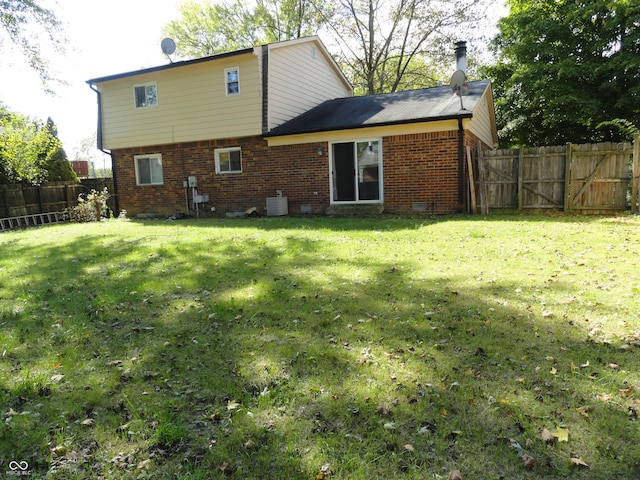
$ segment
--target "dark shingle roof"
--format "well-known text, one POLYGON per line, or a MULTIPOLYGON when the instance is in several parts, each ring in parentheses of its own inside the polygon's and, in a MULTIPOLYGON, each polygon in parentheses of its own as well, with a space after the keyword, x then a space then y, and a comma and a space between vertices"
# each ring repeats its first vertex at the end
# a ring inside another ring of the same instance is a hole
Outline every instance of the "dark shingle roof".
POLYGON ((368 96, 342 98, 326 101, 301 115, 271 130, 267 136, 278 136, 398 124, 435 121, 463 117, 471 117, 473 111, 489 85, 490 80, 468 82, 469 94, 462 97, 463 110, 461 110, 460 97, 452 93, 451 86, 444 86, 401 92, 368 96))

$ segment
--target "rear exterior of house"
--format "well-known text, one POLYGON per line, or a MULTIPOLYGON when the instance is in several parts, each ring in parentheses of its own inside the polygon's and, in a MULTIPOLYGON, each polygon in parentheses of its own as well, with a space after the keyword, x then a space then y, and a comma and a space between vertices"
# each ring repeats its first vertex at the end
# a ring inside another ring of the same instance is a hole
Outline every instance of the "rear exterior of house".
POLYGON ((353 206, 394 213, 450 213, 466 209, 466 168, 460 156, 465 146, 491 148, 496 142, 490 83, 479 82, 472 88, 463 111, 448 86, 392 96, 354 97, 351 87, 317 36, 121 74, 87 81, 98 94, 99 113, 98 146, 112 154, 119 208, 131 216, 167 216, 178 212, 202 215, 223 215, 255 207, 264 214, 269 199, 280 194, 286 198, 286 212, 293 214, 339 213, 353 206))

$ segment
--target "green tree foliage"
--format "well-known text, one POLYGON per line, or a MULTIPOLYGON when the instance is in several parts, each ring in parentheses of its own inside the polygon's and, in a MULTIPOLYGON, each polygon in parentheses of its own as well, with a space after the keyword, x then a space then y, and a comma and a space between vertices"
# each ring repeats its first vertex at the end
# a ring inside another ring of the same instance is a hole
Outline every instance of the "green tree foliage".
POLYGON ((39 184, 46 181, 63 180, 77 181, 77 177, 71 168, 66 155, 58 138, 54 123, 49 119, 47 123, 31 119, 21 114, 7 111, 0 105, 0 183, 18 183, 39 184))
POLYGON ((324 0, 258 0, 253 8, 242 2, 228 3, 199 2, 188 0, 180 6, 181 19, 170 22, 162 32, 176 41, 178 55, 185 57, 196 57, 319 33, 341 52, 337 59, 358 94, 371 94, 426 87, 447 80, 451 73, 453 43, 462 36, 472 44, 473 37, 472 28, 483 20, 487 0, 342 0, 331 2, 324 0))
POLYGON ((55 80, 48 61, 42 54, 41 46, 44 42, 55 51, 63 52, 65 41, 63 33, 63 27, 53 10, 42 7, 39 3, 33 0, 0 0, 0 47, 7 39, 24 54, 30 67, 38 74, 44 89, 51 92, 50 85, 55 80))
POLYGON ((509 14, 499 22, 499 33, 492 43, 498 61, 485 70, 493 80, 496 97, 496 113, 500 131, 501 142, 504 146, 580 143, 624 138, 625 129, 611 127, 616 125, 640 126, 640 3, 634 0, 508 0, 509 14))
POLYGON ((352 79, 356 92, 362 94, 375 94, 430 86, 448 79, 452 72, 453 43, 462 35, 469 41, 473 40, 472 28, 479 25, 484 18, 483 12, 486 5, 485 0, 395 0, 391 2, 380 0, 340 0, 336 5, 333 17, 329 23, 335 41, 341 48, 340 62, 348 76, 352 79))
POLYGON ((284 0, 259 0, 251 6, 244 2, 199 2, 192 0, 185 0, 180 7, 180 18, 169 23, 163 29, 163 34, 172 38, 176 43, 178 56, 187 58, 205 56, 267 43, 292 39, 315 33, 322 19, 318 12, 323 0, 284 0))

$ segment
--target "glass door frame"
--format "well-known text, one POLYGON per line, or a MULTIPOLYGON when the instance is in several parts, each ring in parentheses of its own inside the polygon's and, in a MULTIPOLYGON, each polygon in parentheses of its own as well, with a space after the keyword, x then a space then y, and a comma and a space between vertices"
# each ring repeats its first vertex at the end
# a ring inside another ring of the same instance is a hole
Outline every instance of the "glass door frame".
POLYGON ((346 205, 353 204, 376 204, 383 203, 383 167, 382 138, 368 138, 364 139, 329 142, 328 147, 328 153, 330 192, 330 204, 346 205), (334 164, 335 158, 335 145, 344 145, 347 144, 353 144, 353 164, 354 174, 353 178, 355 195, 355 200, 335 200, 336 194, 337 184, 335 175, 336 171, 334 164), (378 180, 377 178, 378 195, 378 199, 361 199, 362 193, 361 189, 365 182, 359 181, 363 179, 363 168, 359 168, 357 156, 359 144, 368 144, 370 151, 376 151, 370 149, 377 143, 377 168, 378 180))

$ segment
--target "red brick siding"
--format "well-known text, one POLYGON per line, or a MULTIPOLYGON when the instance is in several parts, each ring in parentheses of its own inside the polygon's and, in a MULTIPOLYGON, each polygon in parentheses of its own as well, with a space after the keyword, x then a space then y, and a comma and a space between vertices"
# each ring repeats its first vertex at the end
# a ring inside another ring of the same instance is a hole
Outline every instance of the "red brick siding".
MULTIPOLYGON (((168 215, 186 210, 185 192, 182 184, 191 175, 198 176, 198 194, 209 194, 210 202, 201 206, 200 215, 211 215, 210 207, 215 205, 217 216, 232 211, 242 211, 255 206, 264 214, 267 197, 274 197, 279 189, 288 199, 290 214, 300 213, 302 204, 321 215, 330 204, 328 147, 326 143, 303 144, 268 148, 266 141, 259 137, 241 138, 118 150, 114 151, 120 208, 132 216, 142 213, 168 215), (155 186, 136 186, 133 155, 162 153, 164 185, 155 186), (242 150, 242 174, 215 174, 215 149, 240 146, 242 150), (324 153, 319 156, 316 149, 323 146, 324 153)), ((464 182, 463 201, 459 202, 458 183, 458 130, 451 131, 383 137, 383 150, 384 211, 391 213, 418 213, 411 208, 416 203, 426 204, 427 213, 443 214, 465 210, 468 186, 466 160, 464 164, 464 182)), ((464 143, 477 151, 477 138, 467 130, 464 143)))
POLYGON ((426 203, 427 212, 436 214, 453 213, 462 208, 458 198, 458 130, 451 131, 383 137, 384 208, 387 213, 415 213, 411 206, 416 203, 426 203))
MULTIPOLYGON (((120 207, 132 216, 143 213, 166 215, 187 211, 183 183, 190 176, 198 176, 198 194, 209 194, 209 203, 201 206, 200 215, 210 215, 210 207, 215 205, 217 214, 235 211, 242 211, 255 206, 263 213, 266 206, 266 198, 276 196, 276 191, 280 190, 288 197, 290 213, 300 212, 300 205, 310 205, 315 213, 323 212, 329 202, 328 184, 327 146, 322 144, 325 153, 320 157, 316 150, 320 143, 268 148, 266 142, 259 137, 243 138, 169 145, 145 148, 114 150, 120 207), (162 153, 164 185, 136 186, 134 162, 134 155, 162 153), (242 174, 215 174, 215 149, 240 146, 242 154, 242 174)), ((193 199, 189 188, 189 202, 193 199)))

